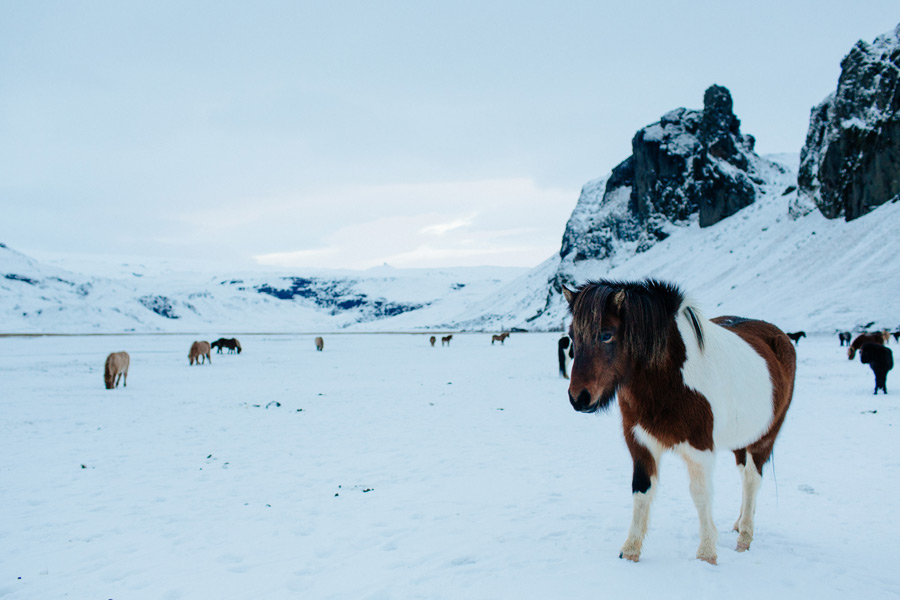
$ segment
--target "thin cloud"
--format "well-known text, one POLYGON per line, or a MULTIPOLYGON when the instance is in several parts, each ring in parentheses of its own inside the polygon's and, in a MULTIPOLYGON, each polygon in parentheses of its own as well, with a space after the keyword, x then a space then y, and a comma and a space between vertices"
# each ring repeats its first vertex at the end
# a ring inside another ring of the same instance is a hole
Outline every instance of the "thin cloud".
POLYGON ((471 225, 476 215, 464 218, 456 219, 452 221, 428 226, 421 229, 419 233, 426 235, 443 235, 451 231, 471 225))

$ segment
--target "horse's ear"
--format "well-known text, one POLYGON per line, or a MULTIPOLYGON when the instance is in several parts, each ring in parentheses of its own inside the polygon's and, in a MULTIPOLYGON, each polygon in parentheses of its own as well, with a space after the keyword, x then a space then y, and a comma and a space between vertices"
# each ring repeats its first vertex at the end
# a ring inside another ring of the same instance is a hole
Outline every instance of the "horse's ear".
POLYGON ((614 294, 612 299, 614 304, 617 309, 621 309, 623 304, 625 300, 625 294, 624 290, 620 290, 614 294))
POLYGON ((565 298, 567 302, 571 307, 574 301, 576 296, 576 292, 571 291, 566 287, 562 285, 562 291, 565 298))

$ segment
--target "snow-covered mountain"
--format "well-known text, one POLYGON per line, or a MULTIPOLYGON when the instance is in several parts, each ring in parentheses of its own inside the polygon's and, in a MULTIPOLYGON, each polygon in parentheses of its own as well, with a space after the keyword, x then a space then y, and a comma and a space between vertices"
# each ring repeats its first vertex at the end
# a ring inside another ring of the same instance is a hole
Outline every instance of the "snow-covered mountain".
POLYGON ((232 273, 217 274, 161 268, 157 265, 124 263, 103 266, 108 275, 101 277, 74 272, 35 260, 0 244, 0 333, 223 332, 294 332, 352 330, 436 330, 453 328, 458 316, 526 270, 515 268, 480 268, 421 270, 396 269, 386 266, 364 271, 313 272, 304 274, 232 273))

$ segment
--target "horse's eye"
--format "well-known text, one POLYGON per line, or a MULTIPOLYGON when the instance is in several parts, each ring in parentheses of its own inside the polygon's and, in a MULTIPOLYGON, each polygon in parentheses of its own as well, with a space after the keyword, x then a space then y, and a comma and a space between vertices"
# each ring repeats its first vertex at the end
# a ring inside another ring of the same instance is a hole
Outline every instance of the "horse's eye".
POLYGON ((604 343, 608 343, 612 341, 613 335, 611 332, 603 332, 600 337, 600 341, 604 343))

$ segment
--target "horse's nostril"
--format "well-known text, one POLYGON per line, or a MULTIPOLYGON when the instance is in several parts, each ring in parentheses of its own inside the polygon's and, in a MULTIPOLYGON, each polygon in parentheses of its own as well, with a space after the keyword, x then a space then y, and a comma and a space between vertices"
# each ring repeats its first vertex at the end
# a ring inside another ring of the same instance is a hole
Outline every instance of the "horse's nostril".
POLYGON ((574 409, 578 411, 585 411, 591 405, 591 395, 586 389, 582 389, 577 398, 577 400, 569 391, 569 400, 574 409))
POLYGON ((589 392, 584 388, 579 394, 577 401, 579 406, 582 408, 585 408, 589 406, 591 402, 591 396, 589 392))

